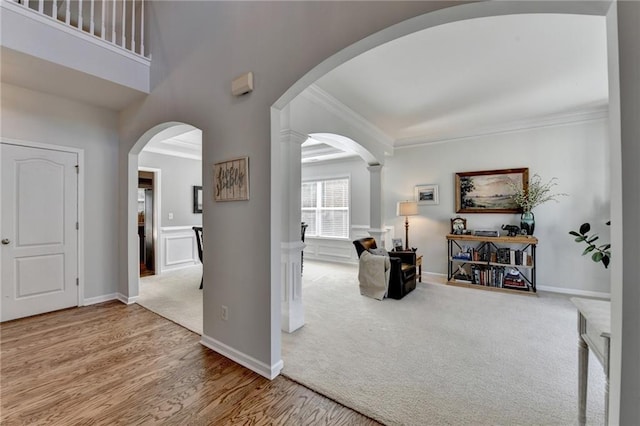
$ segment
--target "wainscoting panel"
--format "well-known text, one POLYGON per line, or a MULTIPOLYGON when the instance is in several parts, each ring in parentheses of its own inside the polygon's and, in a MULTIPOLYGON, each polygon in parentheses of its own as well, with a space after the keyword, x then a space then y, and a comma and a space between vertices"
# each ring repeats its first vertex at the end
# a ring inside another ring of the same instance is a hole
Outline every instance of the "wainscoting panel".
MULTIPOLYGON (((358 264, 358 259, 357 254, 352 242, 354 240, 370 236, 368 232, 369 226, 365 225, 352 225, 349 240, 336 240, 321 238, 305 237, 304 259, 308 259, 342 263, 349 263, 358 264)), ((393 227, 386 227, 389 241, 388 246, 390 246, 390 240, 393 234, 393 227)))
POLYGON ((161 228, 161 252, 160 256, 162 260, 160 272, 173 269, 177 269, 198 264, 199 260, 197 253, 197 245, 194 232, 190 226, 177 226, 175 227, 165 227, 161 228))

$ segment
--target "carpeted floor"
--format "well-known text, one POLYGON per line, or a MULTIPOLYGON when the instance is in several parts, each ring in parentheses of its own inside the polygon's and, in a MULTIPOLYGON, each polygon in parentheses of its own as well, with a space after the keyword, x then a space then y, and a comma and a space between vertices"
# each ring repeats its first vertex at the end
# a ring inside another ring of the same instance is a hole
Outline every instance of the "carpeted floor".
POLYGON ((140 278, 138 304, 198 334, 202 334, 203 308, 202 290, 199 290, 200 282, 202 275, 202 265, 198 265, 190 267, 166 272, 160 275, 153 275, 140 278))
MULTIPOLYGON (((577 350, 576 311, 567 297, 546 293, 533 297, 454 287, 440 284, 419 283, 417 289, 399 301, 388 299, 379 301, 361 296, 358 289, 356 266, 328 265, 305 261, 303 288, 305 307, 305 326, 292 334, 283 334, 283 374, 388 425, 571 425, 577 423, 577 350)), ((592 354, 589 381, 588 424, 604 424, 604 375, 599 363, 592 354)))
MULTIPOLYGON (((282 333, 283 374, 339 402, 386 424, 395 425, 572 425, 577 423, 577 349, 576 312, 568 297, 546 293, 534 297, 506 294, 421 282, 415 291, 399 301, 388 299, 379 301, 361 296, 358 289, 356 266, 305 261, 303 283, 305 310, 305 326, 292 334, 282 333)), ((202 333, 202 297, 199 287, 201 267, 196 266, 141 279, 138 303, 197 333, 202 333)), ((588 425, 604 424, 604 375, 599 363, 592 354, 590 361, 588 408, 588 425)))

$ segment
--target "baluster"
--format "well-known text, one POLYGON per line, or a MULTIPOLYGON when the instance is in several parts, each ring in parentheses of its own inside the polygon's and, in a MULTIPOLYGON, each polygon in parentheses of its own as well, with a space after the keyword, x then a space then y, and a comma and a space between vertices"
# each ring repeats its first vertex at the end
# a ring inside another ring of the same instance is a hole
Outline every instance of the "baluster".
POLYGON ((83 7, 83 1, 85 0, 78 0, 78 27, 81 31, 83 28, 83 15, 82 11, 83 7))
POLYGON ((144 55, 144 4, 144 0, 140 0, 141 2, 140 26, 140 53, 143 57, 144 55))
POLYGON ((112 0, 112 43, 116 44, 116 0, 112 0))
POLYGON ((126 48, 126 38, 125 33, 126 27, 125 22, 126 24, 126 0, 122 0, 122 19, 121 24, 122 32, 121 47, 126 48))
POLYGON ((91 35, 95 35, 94 28, 95 28, 94 21, 94 11, 95 9, 94 0, 90 0, 90 28, 89 30, 91 35))
POLYGON ((131 12, 131 41, 130 46, 131 46, 130 50, 135 53, 135 15, 135 0, 132 0, 131 5, 132 3, 131 12))
POLYGON ((101 38, 104 39, 106 38, 106 33, 105 35, 106 30, 106 26, 105 9, 106 0, 101 0, 101 38))
POLYGON ((44 0, 39 0, 38 12, 43 13, 44 7, 44 0))
POLYGON ((57 19, 57 0, 53 0, 52 7, 51 17, 55 19, 57 19))
POLYGON ((70 0, 65 0, 66 2, 66 7, 65 14, 66 12, 65 19, 65 23, 68 25, 70 25, 70 0))

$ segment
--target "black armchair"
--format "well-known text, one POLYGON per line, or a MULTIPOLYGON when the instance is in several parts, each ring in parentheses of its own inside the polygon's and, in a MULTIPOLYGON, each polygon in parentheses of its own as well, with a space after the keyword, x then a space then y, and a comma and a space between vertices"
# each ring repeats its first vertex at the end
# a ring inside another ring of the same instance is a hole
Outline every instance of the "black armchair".
MULTIPOLYGON (((401 299, 407 294, 416 288, 416 253, 411 251, 401 252, 394 252, 389 252, 391 265, 388 292, 388 298, 401 299)), ((371 237, 368 237, 353 241, 355 247, 359 258, 363 251, 378 248, 375 239, 371 237)))
MULTIPOLYGON (((203 261, 203 246, 202 229, 204 228, 195 226, 191 228, 194 230, 196 237, 197 245, 197 249, 199 257, 201 264, 203 261)), ((199 289, 203 289, 203 278, 202 276, 199 289)))

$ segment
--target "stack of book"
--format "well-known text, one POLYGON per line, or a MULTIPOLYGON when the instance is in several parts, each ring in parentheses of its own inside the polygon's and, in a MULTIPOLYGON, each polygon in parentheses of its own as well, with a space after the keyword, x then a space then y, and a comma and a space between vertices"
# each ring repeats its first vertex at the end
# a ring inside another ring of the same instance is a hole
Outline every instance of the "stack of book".
POLYGON ((528 285, 521 275, 520 272, 514 269, 511 269, 506 272, 504 277, 503 284, 504 288, 516 289, 521 290, 528 291, 528 285))

